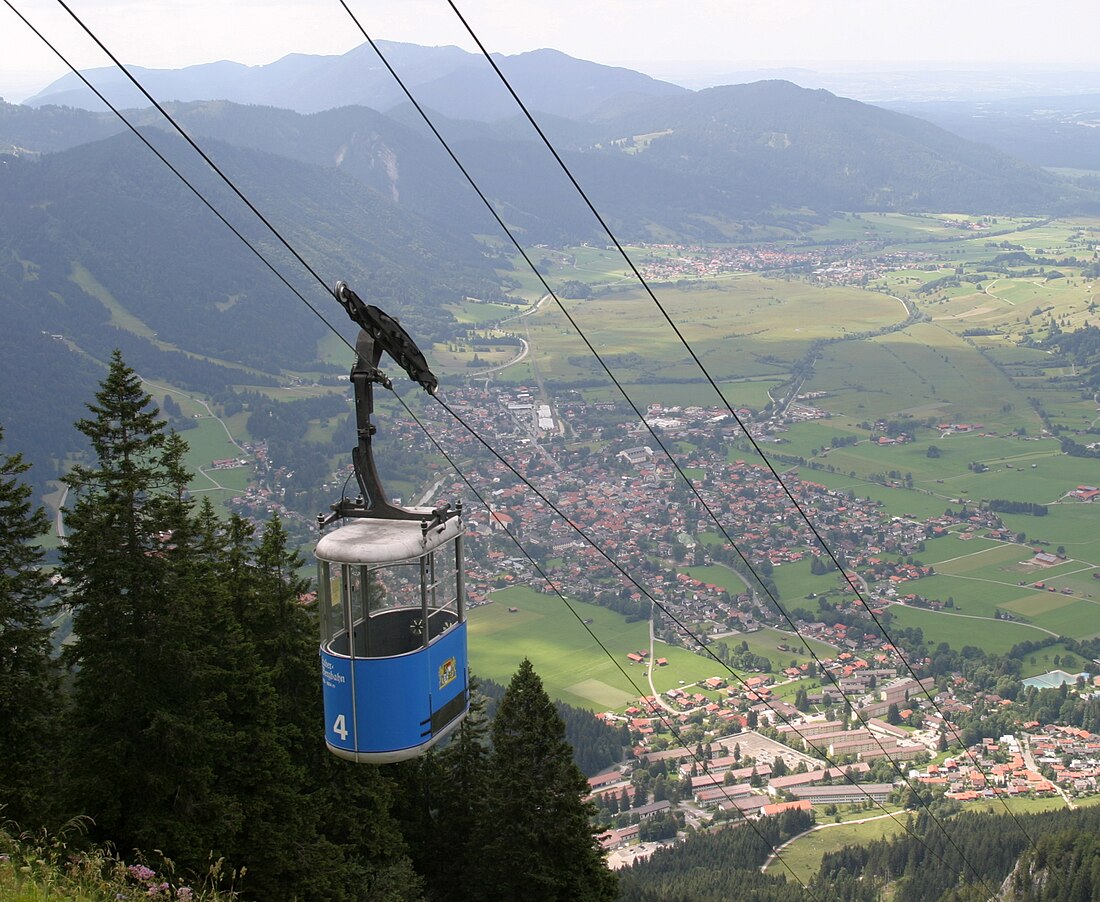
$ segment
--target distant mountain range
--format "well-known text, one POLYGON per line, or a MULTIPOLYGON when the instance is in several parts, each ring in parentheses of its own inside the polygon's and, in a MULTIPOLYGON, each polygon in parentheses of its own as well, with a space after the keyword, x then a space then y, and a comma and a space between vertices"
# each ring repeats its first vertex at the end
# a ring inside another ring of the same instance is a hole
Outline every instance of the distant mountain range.
MULTIPOLYGON (((269 379, 284 371, 315 368, 322 326, 109 112, 90 110, 87 95, 67 76, 22 106, 0 103, 0 293, 5 305, 5 329, 0 336, 0 418, 12 442, 26 441, 55 470, 71 446, 76 390, 117 345, 140 372, 211 394, 228 384, 269 379)), ((632 240, 726 241, 738 238, 744 221, 799 227, 836 211, 929 210, 1048 214, 1095 207, 1097 194, 987 146, 973 143, 920 119, 775 80, 692 92, 641 75, 543 50, 499 59, 574 173, 621 238, 632 240)), ((468 296, 498 298, 510 282, 508 260, 473 236, 499 236, 499 229, 436 141, 374 60, 367 46, 338 57, 291 56, 263 68, 223 64, 136 74, 329 281, 342 278, 403 321, 422 340, 444 337, 456 327, 443 305, 468 296)), ((591 215, 480 59, 457 49, 386 44, 387 51, 491 202, 524 243, 605 241, 591 215)), ((330 300, 150 108, 131 111, 134 123, 197 181, 207 196, 314 299, 330 300)), ((92 77, 124 106, 141 106, 115 74, 99 70, 92 77)))
MULTIPOLYGON (((307 113, 351 105, 366 106, 384 112, 407 101, 404 94, 367 43, 339 56, 289 55, 271 64, 251 67, 226 61, 172 70, 156 70, 133 67, 134 76, 155 96, 167 100, 228 100, 238 103, 272 106, 307 113)), ((525 101, 542 112, 569 117, 584 117, 612 98, 628 95, 651 97, 688 93, 685 89, 627 69, 612 67, 576 59, 554 50, 544 49, 511 56, 495 55, 495 59, 525 101)), ((422 104, 451 118, 491 121, 515 115, 515 105, 482 57, 454 47, 423 47, 413 44, 378 41, 379 47, 422 104)), ((24 102, 26 106, 61 105, 100 111, 104 106, 76 76, 69 73, 24 102)), ((89 70, 84 75, 119 108, 146 107, 149 102, 116 67, 89 70)))
MULTIPOLYGON (((527 99, 576 176, 623 237, 637 240, 678 234, 696 240, 725 240, 738 235, 738 220, 785 222, 841 210, 955 210, 1042 213, 1089 207, 1093 193, 996 150, 966 140, 922 120, 777 80, 690 92, 621 70, 575 60, 549 50, 508 58, 541 87, 527 99), (572 107, 587 111, 566 116, 553 112, 572 107)), ((192 134, 350 174, 406 210, 456 232, 482 234, 496 228, 436 141, 407 103, 384 112, 365 106, 340 106, 309 114, 274 107, 210 100, 168 104, 192 134)), ((531 242, 600 239, 596 223, 514 107, 511 117, 484 122, 432 113, 433 121, 500 212, 531 242)), ((123 128, 113 115, 67 107, 0 106, 0 149, 18 154, 51 152, 93 142, 123 128)), ((415 48, 397 44, 445 108, 492 108, 501 86, 474 78, 467 55, 453 48, 415 48), (449 76, 428 81, 426 58, 436 55, 444 67, 467 60, 449 76)), ((157 112, 149 109, 131 114, 142 125, 165 126, 157 112)), ((361 49, 326 61, 363 62, 361 49)), ((183 82, 216 90, 193 72, 183 82)), ((213 77, 218 67, 192 67, 213 77)), ((382 87, 361 89, 377 97, 382 87)))

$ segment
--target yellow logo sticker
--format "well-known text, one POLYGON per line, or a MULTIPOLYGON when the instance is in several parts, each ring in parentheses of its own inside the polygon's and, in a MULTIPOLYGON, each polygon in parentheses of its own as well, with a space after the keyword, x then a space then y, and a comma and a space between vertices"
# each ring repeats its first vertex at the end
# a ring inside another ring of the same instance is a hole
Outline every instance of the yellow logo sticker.
POLYGON ((457 667, 455 658, 453 657, 443 662, 439 668, 439 688, 442 689, 457 678, 457 667))

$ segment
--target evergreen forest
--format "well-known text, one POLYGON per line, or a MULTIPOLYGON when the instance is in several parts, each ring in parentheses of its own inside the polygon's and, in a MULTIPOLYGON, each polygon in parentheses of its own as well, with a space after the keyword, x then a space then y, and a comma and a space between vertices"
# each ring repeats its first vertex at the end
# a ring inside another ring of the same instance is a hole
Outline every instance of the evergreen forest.
POLYGON ((277 518, 258 529, 240 517, 218 518, 209 502, 197 502, 186 493, 185 442, 165 425, 137 376, 116 350, 104 381, 77 426, 93 450, 68 476, 67 538, 54 576, 47 574, 38 541, 47 529, 45 515, 32 504, 27 465, 19 454, 0 455, 0 621, 4 651, 0 661, 0 818, 4 840, 53 834, 66 837, 58 867, 75 867, 74 850, 109 848, 158 898, 195 899, 196 885, 255 900, 612 900, 618 885, 599 852, 585 777, 575 763, 562 720, 529 662, 525 661, 487 719, 482 698, 445 748, 411 762, 383 767, 349 764, 324 749, 315 616, 299 559, 277 518), (73 638, 55 655, 49 621, 60 603, 73 610, 73 638))

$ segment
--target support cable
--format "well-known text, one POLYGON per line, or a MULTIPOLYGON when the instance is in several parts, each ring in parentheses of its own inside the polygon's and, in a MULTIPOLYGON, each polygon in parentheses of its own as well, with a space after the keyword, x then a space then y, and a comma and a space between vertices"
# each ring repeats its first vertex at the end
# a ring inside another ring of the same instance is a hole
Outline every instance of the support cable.
MULTIPOLYGON (((945 724, 977 770, 984 774, 974 754, 963 744, 958 732, 941 710, 934 697, 917 677, 914 669, 903 652, 894 642, 883 624, 864 597, 852 576, 826 542, 804 508, 789 488, 725 396, 678 326, 658 298, 627 252, 524 103, 453 0, 446 0, 449 5, 526 118, 594 216, 696 365, 719 397, 730 415, 741 429, 794 508, 804 521, 823 551, 838 569, 854 594, 884 637, 894 648, 899 658, 931 705, 942 717, 945 724)), ((1001 803, 1034 849, 1037 845, 1018 817, 1003 798, 1001 803)))
POLYGON ((121 121, 221 222, 300 300, 335 334, 353 350, 355 349, 347 340, 303 294, 285 278, 282 274, 249 239, 228 220, 177 167, 170 162, 130 120, 94 86, 78 68, 72 63, 8 0, 2 1, 96 96, 99 100, 107 106, 121 121))
MULTIPOLYGON (((610 650, 565 596, 553 580, 543 569, 514 534, 505 526, 504 532, 542 579, 636 692, 639 698, 645 698, 649 695, 637 684, 610 650)), ((455 461, 412 410, 401 395, 392 389, 394 396, 405 410, 407 414, 420 428, 483 507, 491 519, 492 507, 455 461)), ((678 742, 687 750, 689 755, 702 771, 707 772, 707 765, 690 747, 661 706, 655 702, 647 707, 655 714, 678 742)), ((782 857, 780 850, 765 838, 754 820, 738 809, 743 821, 749 824, 759 839, 769 846, 776 857, 806 892, 815 899, 819 898, 782 857)), ((722 783, 715 788, 721 788, 728 801, 734 803, 722 783)))
MULTIPOLYGON (((339 0, 351 19, 380 59, 428 127, 435 136, 491 214, 536 276, 549 296, 553 298, 571 325, 585 344, 611 380, 616 386, 630 405, 639 419, 645 426, 656 443, 660 446, 680 475, 708 513, 730 545, 736 552, 756 578, 779 612, 797 635, 801 638, 801 632, 789 615, 782 607, 774 596, 767 588, 749 561, 737 545, 691 481, 683 471, 674 457, 653 429, 646 421, 641 412, 603 360, 601 356, 589 340, 558 296, 550 286, 544 277, 508 226, 457 156, 425 110, 390 63, 385 55, 363 26, 344 0, 339 0)), ((941 822, 931 810, 927 802, 917 793, 915 794, 929 815, 973 872, 979 874, 974 866, 967 861, 965 855, 950 836, 941 822)), ((825 668, 811 646, 807 642, 806 646, 810 653, 818 664, 820 671, 828 678, 842 698, 846 698, 835 676, 825 668)), ((874 740, 904 782, 912 788, 904 771, 892 757, 886 751, 880 739, 872 733, 874 740)), ((728 670, 732 673, 732 669, 709 651, 699 638, 694 636, 677 618, 669 616, 685 634, 691 636, 700 646, 706 652, 728 670)), ((438 397, 437 401, 445 407, 449 413, 461 422, 461 418, 438 397)), ((752 440, 744 425, 737 416, 733 413, 734 418, 746 434, 752 440)), ((568 522, 568 518, 552 505, 556 513, 568 522)), ((471 428, 466 426, 473 436, 481 440, 471 428)), ((769 463, 768 467, 778 480, 778 476, 769 463)), ((819 535, 810 523, 810 527, 815 536, 819 535)), ((513 469, 517 476, 527 482, 518 472, 513 469)), ((861 716, 856 714, 861 723, 865 723, 861 716)), ((499 459, 512 469, 498 454, 499 459)), ((699 361, 692 351, 693 360, 699 361)), ((783 486, 788 495, 793 498, 788 490, 783 486)), ((648 597, 656 603, 652 596, 646 593, 648 597)), ((666 610, 657 603, 658 606, 662 611, 666 610)), ((493 449, 489 448, 492 453, 497 454, 493 449)), ((545 497, 539 493, 545 502, 545 497)), ((612 561, 615 567, 619 566, 612 561)), ((823 540, 818 536, 819 542, 823 540)), ((869 796, 864 789, 864 794, 869 796)), ((783 485, 781 479, 779 485, 783 485)), ((909 671, 913 672, 910 666, 909 671)), ((714 384, 712 379, 710 384, 714 384)), ((853 711, 857 710, 853 706, 853 711)), ((839 568, 844 572, 843 568, 839 568)))

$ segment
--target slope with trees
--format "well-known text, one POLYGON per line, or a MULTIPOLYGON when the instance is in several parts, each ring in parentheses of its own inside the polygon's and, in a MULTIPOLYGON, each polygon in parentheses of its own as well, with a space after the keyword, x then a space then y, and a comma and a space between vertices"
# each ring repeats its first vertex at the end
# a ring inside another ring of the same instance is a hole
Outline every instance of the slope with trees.
POLYGON ((60 553, 65 602, 74 609, 74 634, 63 655, 72 691, 58 695, 48 631, 40 619, 52 587, 39 568, 43 515, 31 507, 19 456, 3 457, 0 625, 11 654, 0 659, 0 805, 28 831, 57 827, 74 816, 87 818, 88 842, 108 844, 130 860, 166 858, 179 881, 201 880, 213 866, 220 884, 254 900, 388 900, 520 898, 611 900, 617 889, 595 842, 587 781, 576 767, 562 721, 527 662, 506 692, 492 726, 492 750, 486 744, 486 726, 475 714, 444 751, 399 769, 353 765, 329 755, 322 740, 316 618, 299 558, 277 518, 257 529, 236 515, 222 521, 207 501, 198 504, 186 493, 185 442, 166 428, 139 378, 116 350, 107 375, 79 425, 92 453, 70 472, 69 540, 60 553), (463 866, 440 854, 441 836, 462 836, 463 866))

